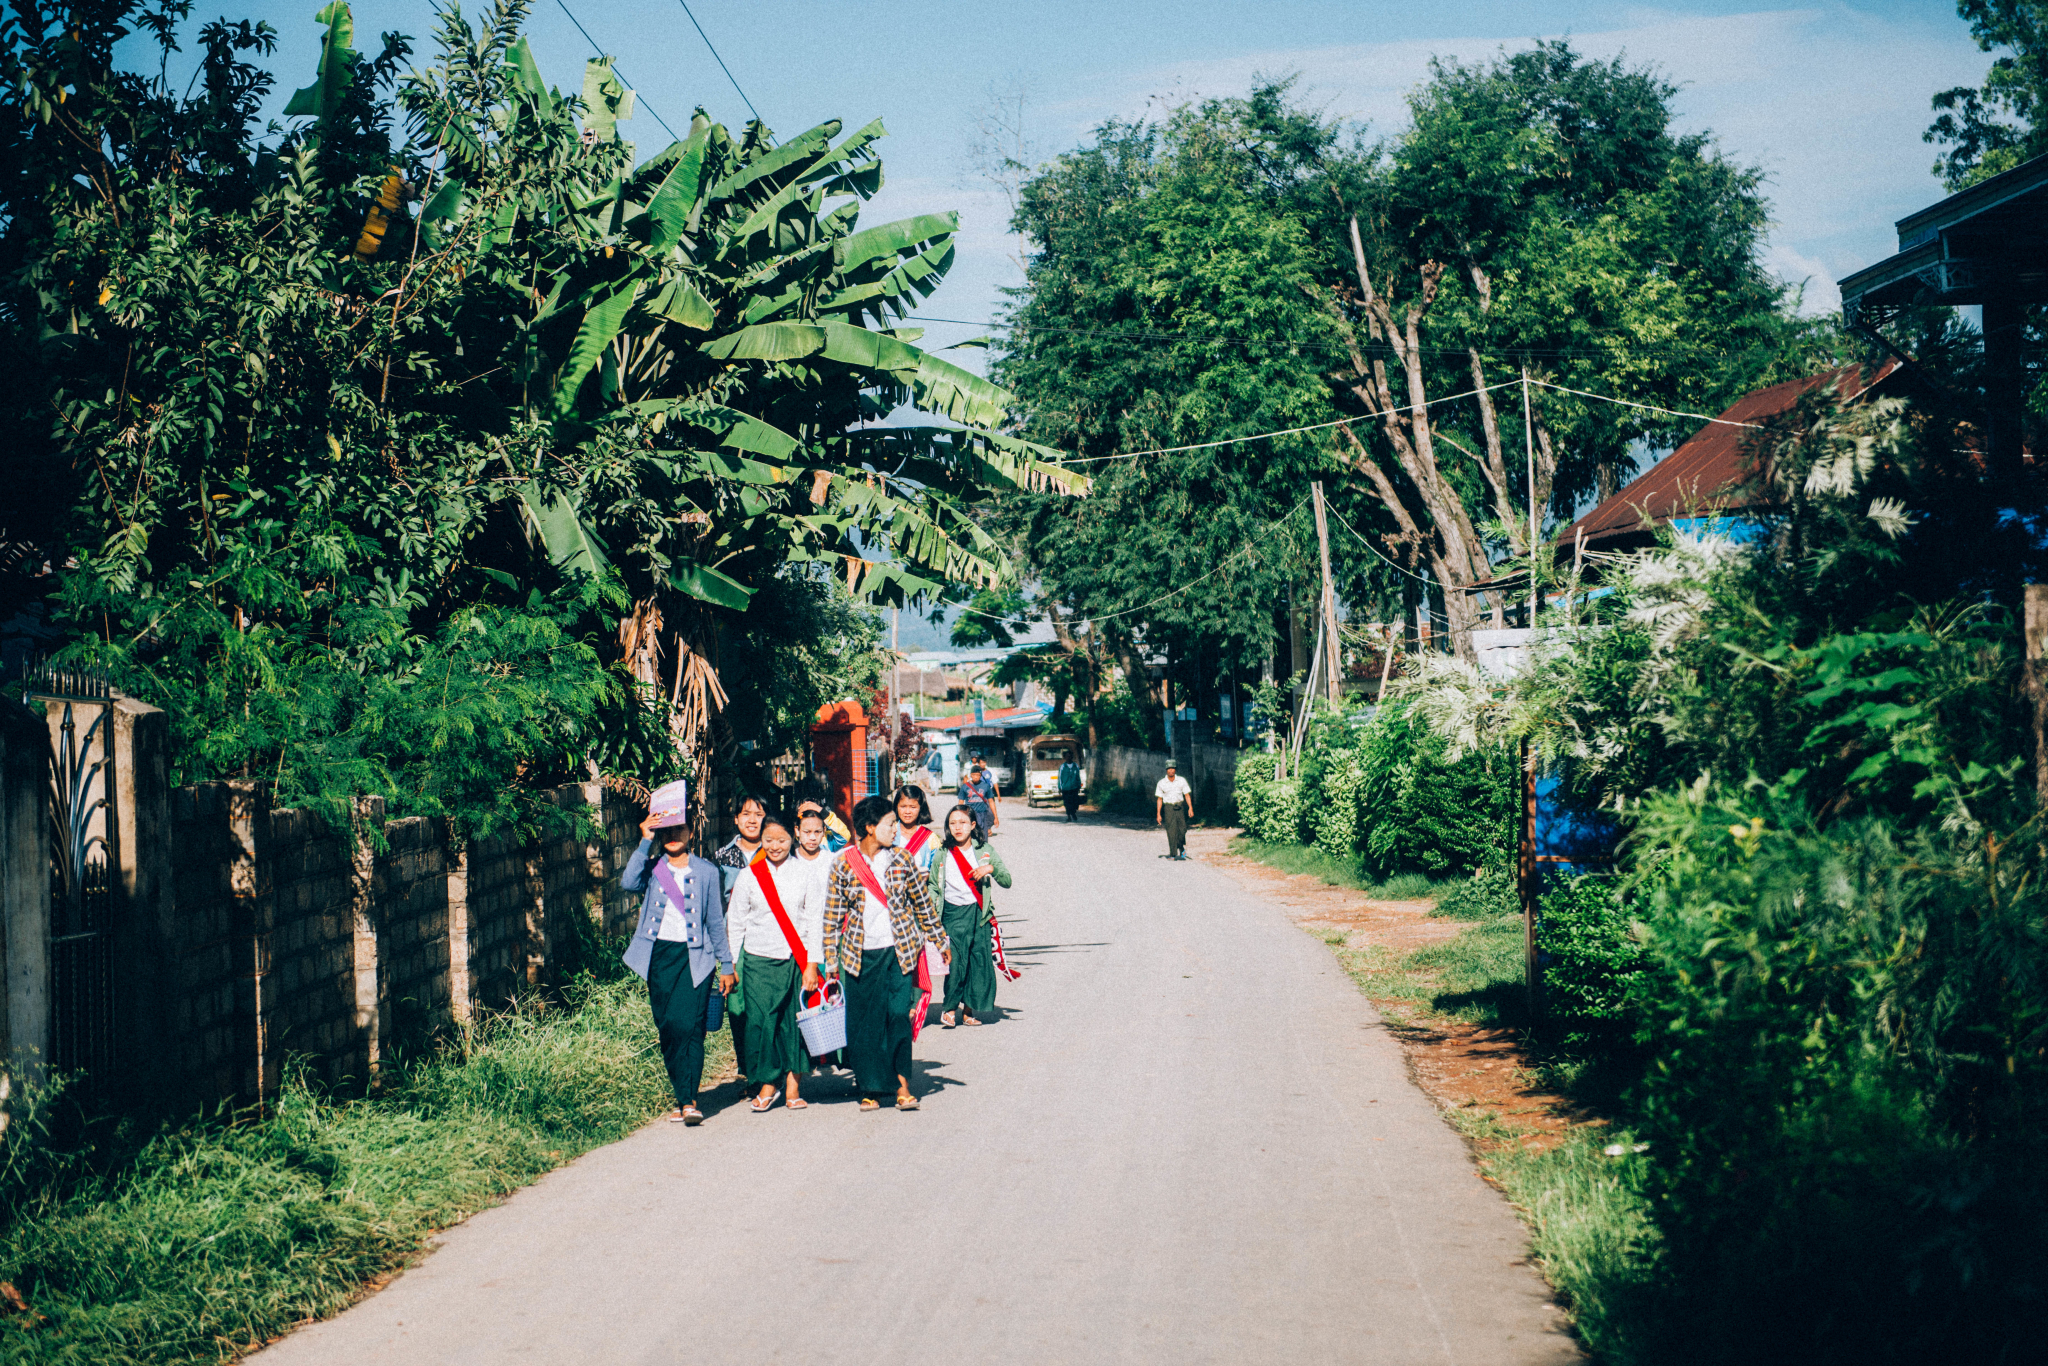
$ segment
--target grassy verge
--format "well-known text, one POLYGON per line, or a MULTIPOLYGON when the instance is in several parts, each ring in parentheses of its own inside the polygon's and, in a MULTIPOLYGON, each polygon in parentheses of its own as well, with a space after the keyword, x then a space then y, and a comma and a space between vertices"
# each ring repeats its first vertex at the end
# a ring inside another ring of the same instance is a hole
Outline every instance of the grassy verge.
MULTIPOLYGON (((267 1115, 195 1122, 141 1135, 109 1120, 89 1125, 80 1143, 31 1149, 13 1134, 0 1195, 0 1277, 16 1288, 28 1308, 0 1317, 0 1360, 43 1363, 184 1363, 229 1360, 300 1322, 334 1314, 420 1250, 424 1240, 590 1149, 623 1137, 671 1105, 641 982, 631 978, 575 990, 572 1007, 534 1002, 481 1023, 469 1040, 403 1068, 378 1099, 335 1103, 293 1083, 267 1115)), ((730 1060, 729 1036, 714 1038, 708 1075, 730 1060)))
POLYGON ((1287 873, 1314 876, 1329 884, 1358 890, 1378 900, 1415 900, 1436 898, 1457 883, 1432 879, 1420 874, 1402 874, 1388 880, 1374 880, 1365 873, 1357 856, 1341 858, 1309 845, 1264 842, 1241 834, 1232 839, 1228 852, 1257 860, 1287 873))
MULTIPOLYGON (((1573 1319, 1574 1328, 1598 1362, 1632 1362, 1626 1343, 1646 1340, 1641 1328, 1654 1309, 1648 1300, 1655 1241, 1642 1188, 1642 1158, 1626 1135, 1606 1125, 1588 1124, 1569 1129, 1559 1143, 1536 1143, 1536 1131, 1507 1113, 1477 1107, 1445 1110, 1448 1120, 1471 1142, 1482 1170, 1502 1188, 1530 1228, 1532 1254, 1573 1319)), ((1239 836, 1230 852, 1383 899, 1446 898, 1441 914, 1467 922, 1456 937, 1405 953, 1334 930, 1318 931, 1354 981, 1391 1023, 1421 1032, 1452 1022, 1525 1030, 1522 925, 1519 914, 1505 913, 1498 890, 1477 882, 1372 884, 1353 863, 1305 846, 1266 844, 1239 836)), ((1608 1095, 1594 1069, 1570 1056, 1546 1052, 1531 1042, 1531 1079, 1579 1099, 1608 1095)))

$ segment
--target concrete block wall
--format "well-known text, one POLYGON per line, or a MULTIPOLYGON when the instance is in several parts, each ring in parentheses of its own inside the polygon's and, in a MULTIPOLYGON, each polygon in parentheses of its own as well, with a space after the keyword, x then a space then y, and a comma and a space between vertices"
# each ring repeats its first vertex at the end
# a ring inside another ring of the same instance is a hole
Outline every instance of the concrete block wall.
POLYGON ((361 1042, 354 923, 354 839, 350 830, 334 828, 307 810, 284 809, 270 811, 267 831, 255 853, 269 880, 268 967, 262 984, 261 1021, 269 1065, 280 1068, 285 1054, 306 1058, 318 1079, 336 1088, 363 1082, 368 1053, 361 1042))
POLYGON ((243 1089, 246 1060, 255 1051, 253 1037, 246 1034, 241 987, 252 975, 254 948, 236 891, 237 851, 231 828, 231 794, 226 783, 215 782, 175 789, 170 804, 172 891, 175 913, 163 970, 170 976, 169 1009, 154 1035, 163 1050, 162 1062, 177 1077, 172 1089, 212 1097, 233 1096, 243 1089))
POLYGON ((419 818, 384 820, 381 801, 364 801, 354 830, 334 827, 306 810, 269 810, 255 784, 211 782, 168 794, 172 931, 164 944, 162 1019, 137 1022, 177 1079, 163 1088, 191 1100, 274 1098, 290 1058, 327 1086, 353 1091, 369 1084, 378 1063, 400 1045, 415 1046, 482 1008, 503 1008, 520 992, 553 982, 579 916, 594 925, 605 908, 623 904, 617 880, 637 838, 638 809, 595 788, 568 786, 548 795, 567 814, 585 813, 587 823, 532 842, 510 832, 452 848, 443 822, 419 818), (386 848, 376 852, 364 822, 379 822, 386 848))
POLYGON ((448 851, 442 822, 418 817, 387 821, 382 830, 389 847, 375 858, 372 897, 378 920, 377 964, 380 994, 398 1039, 404 1043, 450 1020, 452 960, 449 941, 448 851))
MULTIPOLYGON (((1186 757, 1174 760, 1185 768, 1181 775, 1190 782, 1198 814, 1206 818, 1235 816, 1235 768, 1242 751, 1209 742, 1193 742, 1186 757)), ((1171 756, 1167 753, 1104 744, 1089 753, 1087 782, 1090 790, 1108 783, 1149 793, 1160 779, 1171 756)))

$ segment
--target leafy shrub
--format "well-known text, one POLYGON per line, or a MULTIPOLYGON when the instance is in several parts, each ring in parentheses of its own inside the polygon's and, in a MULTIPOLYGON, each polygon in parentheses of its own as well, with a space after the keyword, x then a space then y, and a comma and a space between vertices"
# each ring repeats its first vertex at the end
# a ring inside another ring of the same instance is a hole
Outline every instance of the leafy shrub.
POLYGON ((1273 776, 1276 766, 1276 756, 1252 751, 1240 758, 1235 777, 1238 817, 1248 835, 1259 841, 1276 844, 1301 842, 1302 817, 1301 783, 1296 779, 1276 780, 1273 776))
POLYGON ((1364 849, 1368 868, 1378 877, 1411 870, 1437 877, 1462 875, 1480 867, 1492 853, 1513 848, 1518 770, 1512 753, 1500 746, 1468 754, 1455 764, 1445 761, 1449 745, 1402 701, 1382 706, 1361 736, 1360 753, 1363 775, 1360 797, 1364 849))
POLYGON ((1638 1089, 1639 1127, 1653 1154, 1647 1189, 1664 1244, 1665 1339, 1641 1345, 1646 1359, 1675 1362, 1791 1359, 1826 1361, 2020 1360, 2048 1331, 2048 1150, 2048 905, 2031 839, 2012 840, 2002 858, 1987 857, 1988 838, 1963 817, 1903 843, 1886 822, 1864 817, 1821 828, 1785 792, 1714 793, 1704 781, 1692 790, 1648 800, 1638 830, 1640 847, 1657 851, 1639 908, 1645 926, 1641 1040, 1652 1056, 1638 1089))
POLYGON ((1576 1030, 1615 1030, 1630 1020, 1630 991, 1642 968, 1642 948, 1624 911, 1616 880, 1611 875, 1578 876, 1544 894, 1539 906, 1538 941, 1543 957, 1543 1004, 1547 1017, 1576 1030))
POLYGON ((1481 920, 1521 914, 1520 894, 1515 873, 1505 858, 1491 858, 1467 879, 1456 884, 1439 898, 1432 912, 1436 916, 1468 920, 1481 920))

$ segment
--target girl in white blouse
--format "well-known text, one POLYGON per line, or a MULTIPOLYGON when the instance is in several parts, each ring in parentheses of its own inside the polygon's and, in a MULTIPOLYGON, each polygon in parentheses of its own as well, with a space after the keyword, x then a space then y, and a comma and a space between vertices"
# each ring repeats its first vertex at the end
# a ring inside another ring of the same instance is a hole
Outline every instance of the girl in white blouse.
POLYGON ((823 925, 823 887, 810 862, 792 856, 792 832, 780 821, 769 817, 761 828, 762 857, 744 869, 734 886, 725 916, 733 954, 741 961, 742 1005, 746 1026, 741 1033, 741 1069, 745 1084, 758 1090, 749 1105, 756 1114, 772 1109, 780 1084, 790 1110, 808 1108, 800 1094, 799 1079, 812 1065, 796 1023, 802 992, 819 988, 823 925))

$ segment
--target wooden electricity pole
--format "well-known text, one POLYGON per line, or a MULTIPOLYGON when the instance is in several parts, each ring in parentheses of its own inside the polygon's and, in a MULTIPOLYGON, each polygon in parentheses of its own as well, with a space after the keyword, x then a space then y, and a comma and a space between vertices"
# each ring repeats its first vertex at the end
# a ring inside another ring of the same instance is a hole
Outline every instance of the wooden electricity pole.
POLYGON ((1318 537, 1322 594, 1323 627, 1327 646, 1324 664, 1327 698, 1333 707, 1339 704, 1342 651, 1337 626, 1323 485, 1320 480, 1312 485, 1315 522, 1318 537))

